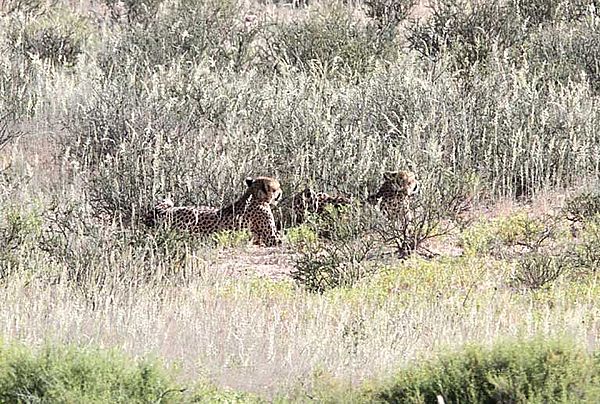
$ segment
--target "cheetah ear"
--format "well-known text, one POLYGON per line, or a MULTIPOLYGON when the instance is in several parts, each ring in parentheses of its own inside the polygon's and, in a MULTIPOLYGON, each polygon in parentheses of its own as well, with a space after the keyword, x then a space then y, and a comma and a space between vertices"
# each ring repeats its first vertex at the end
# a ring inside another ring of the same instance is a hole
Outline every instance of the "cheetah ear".
POLYGON ((392 181, 397 173, 398 172, 390 171, 386 171, 388 172, 384 172, 383 175, 384 180, 391 181, 392 181))
POLYGON ((245 180, 247 186, 249 187, 253 184, 254 180, 252 177, 247 177, 245 180))

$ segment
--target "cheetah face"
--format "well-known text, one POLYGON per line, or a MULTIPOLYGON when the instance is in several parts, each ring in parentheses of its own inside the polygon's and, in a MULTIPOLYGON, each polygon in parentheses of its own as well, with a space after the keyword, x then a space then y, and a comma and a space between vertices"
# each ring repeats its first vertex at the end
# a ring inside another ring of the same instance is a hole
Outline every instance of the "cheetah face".
POLYGON ((262 177, 250 178, 250 177, 246 179, 246 183, 252 196, 256 201, 276 205, 281 198, 282 194, 280 183, 276 179, 269 177, 262 177))
POLYGON ((417 179, 415 173, 408 171, 396 171, 394 172, 385 172, 383 176, 385 181, 394 191, 399 192, 407 196, 412 196, 420 193, 420 183, 417 179))

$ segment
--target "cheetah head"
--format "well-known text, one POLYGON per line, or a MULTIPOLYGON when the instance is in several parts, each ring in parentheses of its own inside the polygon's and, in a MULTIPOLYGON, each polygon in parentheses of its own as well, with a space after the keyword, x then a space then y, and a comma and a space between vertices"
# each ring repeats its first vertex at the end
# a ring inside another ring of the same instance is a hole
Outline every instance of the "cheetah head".
POLYGON ((383 173, 383 180, 389 184, 395 191, 402 193, 407 196, 411 196, 419 193, 420 191, 421 185, 417 179, 417 176, 411 171, 406 171, 403 170, 399 171, 390 171, 383 173))
POLYGON ((407 196, 412 196, 418 194, 420 191, 420 183, 417 179, 415 173, 408 171, 400 170, 402 171, 385 172, 383 175, 384 180, 384 184, 387 184, 390 188, 396 192, 402 193, 407 196))
POLYGON ((246 180, 249 192, 256 201, 269 203, 270 204, 276 205, 282 195, 280 183, 276 179, 269 177, 259 177, 253 178, 249 177, 246 180))

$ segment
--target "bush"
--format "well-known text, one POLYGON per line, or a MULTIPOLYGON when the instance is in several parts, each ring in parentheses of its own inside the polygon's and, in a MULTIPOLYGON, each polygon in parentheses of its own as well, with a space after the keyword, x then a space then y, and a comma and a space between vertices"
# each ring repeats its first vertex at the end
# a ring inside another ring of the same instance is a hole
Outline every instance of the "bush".
POLYGON ((181 402, 181 390, 158 364, 148 362, 132 363, 117 353, 78 349, 73 347, 54 348, 47 346, 36 352, 20 346, 8 346, 0 344, 0 402, 112 402, 143 403, 160 401, 165 402, 181 402))
POLYGON ((596 215, 600 214, 600 193, 592 192, 586 192, 567 198, 567 199, 563 210, 568 220, 581 223, 593 219, 596 215))
POLYGON ((383 388, 379 388, 368 398, 377 402, 434 403, 441 397, 447 403, 469 402, 473 403, 544 402, 569 402, 594 401, 600 398, 597 384, 600 380, 600 364, 582 350, 569 343, 538 340, 539 341, 508 343, 500 344, 490 349, 474 346, 468 347, 462 352, 445 355, 437 359, 401 372, 383 388))
POLYGON ((534 250, 523 255, 517 260, 517 264, 516 270, 513 276, 513 283, 518 287, 532 289, 532 290, 539 289, 553 282, 566 272, 570 270, 571 267, 566 255, 560 256, 556 256, 534 250))
POLYGON ((573 265, 579 274, 591 273, 596 274, 600 268, 600 213, 587 220, 583 223, 584 227, 579 238, 579 242, 575 243, 571 246, 571 253, 575 260, 573 265))
POLYGON ((35 247, 41 235, 42 227, 42 220, 40 210, 36 207, 31 209, 19 208, 12 206, 3 206, 0 210, 0 260, 2 263, 0 266, 0 281, 2 281, 12 274, 14 268, 18 268, 23 261, 23 255, 28 251, 35 247))
POLYGON ((374 26, 357 22, 345 8, 339 7, 332 7, 317 16, 298 21, 273 26, 266 42, 264 53, 266 67, 270 64, 276 66, 280 71, 288 69, 307 72, 323 78, 343 79, 348 80, 358 79, 374 69, 378 60, 385 60, 392 54, 391 39, 384 39, 374 26))
POLYGON ((496 47, 501 50, 511 47, 526 37, 529 27, 518 14, 516 9, 503 0, 480 1, 472 0, 443 0, 434 3, 431 16, 424 22, 416 21, 408 30, 408 40, 411 48, 427 58, 438 59, 446 52, 451 56, 453 63, 457 69, 467 69, 474 64, 486 62, 496 47))
POLYGON ((82 54, 84 45, 90 35, 90 30, 86 20, 62 8, 58 8, 46 12, 45 16, 30 19, 12 18, 8 38, 9 49, 13 55, 18 55, 30 58, 37 58, 54 66, 71 66, 75 64, 80 54, 82 54))
POLYGON ((115 21, 125 21, 129 24, 136 23, 147 23, 153 19, 156 15, 160 6, 164 0, 127 0, 123 1, 111 0, 101 0, 109 8, 111 18, 115 21))
POLYGON ((565 231, 555 217, 536 217, 523 212, 517 212, 508 216, 494 219, 490 221, 483 220, 464 230, 461 234, 461 244, 467 254, 487 254, 491 252, 499 255, 504 247, 522 247, 528 252, 541 251, 547 241, 554 239, 565 231))
POLYGON ((310 238, 308 243, 300 243, 296 246, 297 254, 294 260, 294 269, 291 276, 309 291, 320 292, 337 287, 350 287, 376 270, 371 260, 377 256, 379 251, 379 241, 373 234, 374 215, 372 211, 354 206, 341 212, 333 209, 326 215, 310 218, 304 226, 311 228, 311 234, 327 233, 327 239, 321 238, 314 240, 310 238))
POLYGON ((380 38, 389 41, 396 37, 397 25, 408 17, 413 7, 417 4, 417 0, 364 0, 363 3, 365 8, 365 12, 367 16, 374 20, 380 38))
POLYGON ((600 48, 600 25, 596 19, 589 19, 573 24, 561 24, 542 29, 530 36, 523 45, 523 54, 521 63, 526 64, 528 69, 534 74, 539 76, 539 85, 551 89, 555 86, 582 82, 587 83, 592 91, 596 94, 600 91, 600 59, 598 55, 600 48))
POLYGON ((106 75, 121 74, 127 76, 132 70, 144 74, 173 65, 199 65, 215 71, 230 69, 236 72, 251 68, 255 59, 258 55, 253 43, 263 28, 260 24, 249 25, 244 22, 241 5, 235 0, 219 1, 215 0, 205 1, 196 0, 177 3, 168 7, 166 12, 152 19, 146 24, 138 24, 127 26, 124 34, 112 43, 107 43, 106 49, 99 54, 99 64, 106 75))

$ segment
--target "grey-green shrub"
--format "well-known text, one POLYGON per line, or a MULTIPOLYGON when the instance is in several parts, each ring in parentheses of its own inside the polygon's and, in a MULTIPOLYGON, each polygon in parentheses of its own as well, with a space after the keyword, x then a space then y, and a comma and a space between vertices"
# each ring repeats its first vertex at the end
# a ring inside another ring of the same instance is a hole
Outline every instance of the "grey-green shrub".
POLYGON ((401 371, 382 387, 375 388, 373 394, 368 394, 366 399, 378 402, 427 403, 436 402, 439 395, 448 403, 469 402, 476 403, 523 402, 593 402, 599 399, 600 365, 598 360, 572 344, 559 341, 534 340, 528 341, 498 344, 491 349, 475 346, 468 347, 461 352, 445 355, 437 359, 401 371))
POLYGON ((182 396, 179 388, 158 364, 150 362, 135 363, 127 360, 117 353, 78 349, 74 347, 55 347, 47 346, 36 351, 17 345, 0 344, 0 401, 5 402, 116 402, 130 403, 165 402, 180 402, 182 396))

